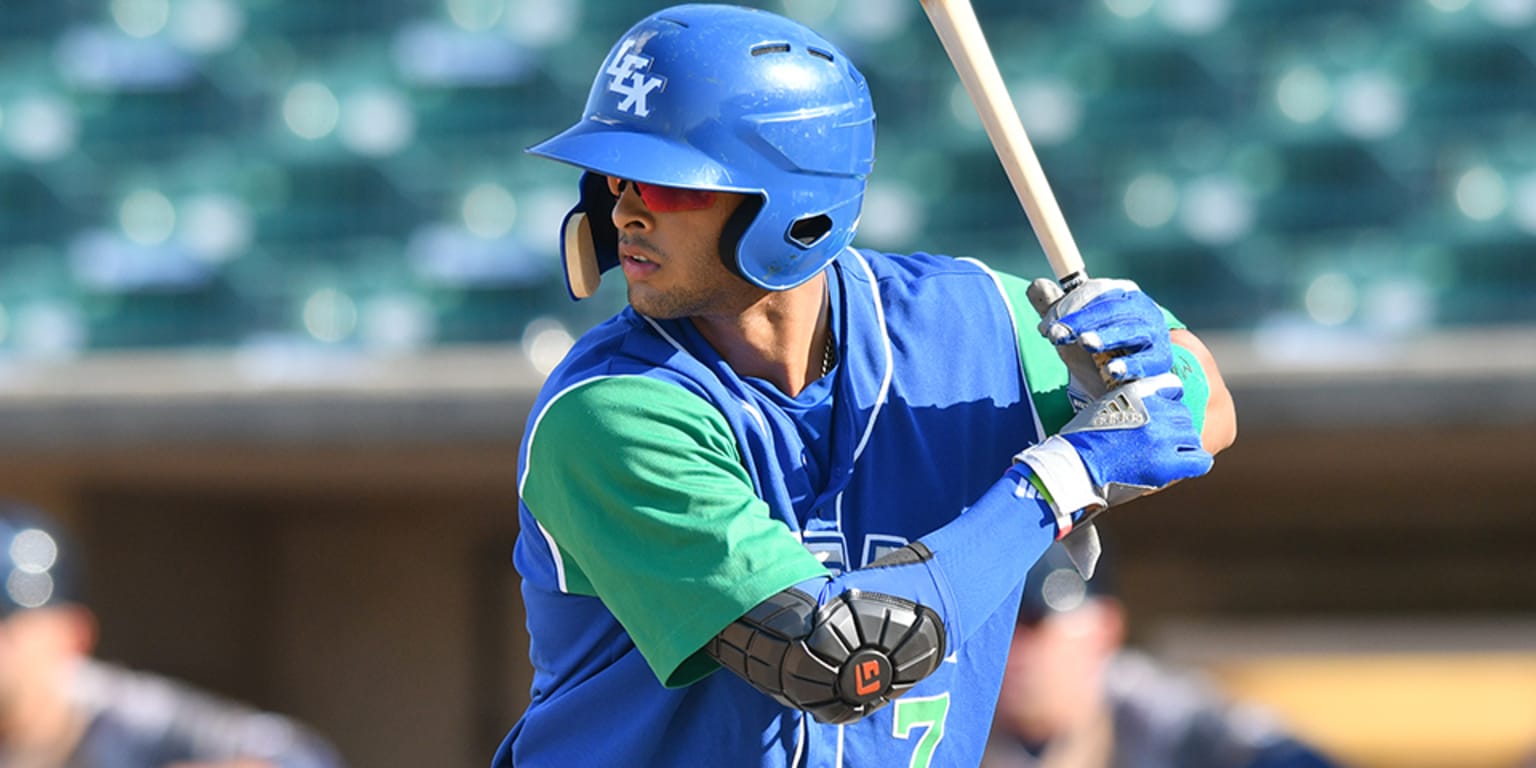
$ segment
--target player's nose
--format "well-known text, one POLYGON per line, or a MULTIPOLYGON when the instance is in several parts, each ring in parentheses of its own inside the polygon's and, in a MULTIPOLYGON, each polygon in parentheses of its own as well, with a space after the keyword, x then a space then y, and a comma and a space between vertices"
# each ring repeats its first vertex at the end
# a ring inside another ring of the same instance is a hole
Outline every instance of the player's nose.
POLYGON ((615 228, 622 232, 637 226, 643 229, 648 229, 652 223, 651 213, 643 203, 634 184, 626 184, 621 187, 615 201, 611 214, 615 228))

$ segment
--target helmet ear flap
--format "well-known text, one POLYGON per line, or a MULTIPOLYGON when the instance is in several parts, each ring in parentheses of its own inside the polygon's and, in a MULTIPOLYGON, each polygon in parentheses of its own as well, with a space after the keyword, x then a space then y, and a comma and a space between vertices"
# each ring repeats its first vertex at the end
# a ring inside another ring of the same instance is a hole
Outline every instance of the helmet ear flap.
POLYGON ((573 299, 578 300, 593 296, 599 287, 602 273, 618 265, 617 232, 612 222, 612 210, 615 200, 608 188, 606 177, 586 171, 579 182, 580 198, 576 206, 567 214, 562 225, 562 258, 568 291, 573 299))
POLYGON ((573 299, 578 300, 590 297, 596 293, 601 281, 601 271, 593 239, 593 234, 589 216, 578 208, 567 214, 563 225, 562 254, 568 290, 573 299))
POLYGON ((762 196, 750 195, 745 198, 727 220, 722 230, 719 248, 719 255, 726 268, 736 275, 747 279, 740 265, 739 250, 741 238, 754 221, 766 202, 762 196))

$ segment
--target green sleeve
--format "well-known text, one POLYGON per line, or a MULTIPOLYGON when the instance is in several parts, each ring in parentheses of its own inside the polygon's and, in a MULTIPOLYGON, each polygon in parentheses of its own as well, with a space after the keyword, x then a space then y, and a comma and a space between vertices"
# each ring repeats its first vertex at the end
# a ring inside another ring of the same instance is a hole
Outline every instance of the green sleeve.
POLYGON ((770 596, 801 581, 828 573, 781 521, 772 518, 765 503, 756 496, 727 423, 713 406, 676 385, 636 376, 595 379, 558 396, 544 410, 531 434, 522 499, 559 550, 568 592, 598 597, 624 626, 660 681, 669 686, 686 685, 714 671, 714 663, 698 651, 720 630, 770 596))
MULTIPOLYGON (((1031 398, 1040 416, 1045 435, 1057 433, 1074 414, 1067 392, 1069 374, 1052 345, 1038 330, 1039 318, 1027 296, 1030 281, 1003 273, 996 273, 1013 315, 1021 361, 1031 398)), ((1184 402, 1190 408, 1196 430, 1202 429, 1208 390, 1203 370, 1190 352, 1179 346, 1173 345, 1174 372, 1185 384, 1184 402)), ((1186 328, 1185 324, 1164 307, 1163 314, 1170 330, 1186 328)))
POLYGON ((1012 311, 1021 362, 1030 396, 1039 415, 1045 435, 1055 434, 1074 414, 1068 394, 1068 370, 1057 355, 1054 347, 1038 330, 1039 320, 1026 294, 1030 281, 1004 273, 995 273, 1012 311))

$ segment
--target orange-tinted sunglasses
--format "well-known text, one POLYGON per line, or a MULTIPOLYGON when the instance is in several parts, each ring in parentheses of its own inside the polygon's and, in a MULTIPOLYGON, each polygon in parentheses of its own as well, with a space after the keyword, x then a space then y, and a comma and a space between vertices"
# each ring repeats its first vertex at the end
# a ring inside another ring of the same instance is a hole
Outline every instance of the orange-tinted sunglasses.
POLYGON ((608 175, 607 180, 610 191, 617 199, 629 185, 633 185, 645 206, 653 212, 672 212, 705 210, 714 204, 716 193, 711 191, 678 188, 631 181, 608 175))

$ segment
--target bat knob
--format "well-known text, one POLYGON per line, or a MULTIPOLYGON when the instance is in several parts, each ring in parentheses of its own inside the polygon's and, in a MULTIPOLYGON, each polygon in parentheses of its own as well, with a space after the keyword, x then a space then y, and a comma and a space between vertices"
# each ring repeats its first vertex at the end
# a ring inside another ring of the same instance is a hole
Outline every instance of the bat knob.
POLYGON ((1079 270, 1062 277, 1058 281, 1064 292, 1070 292, 1079 287, 1088 280, 1088 276, 1085 271, 1079 270))

